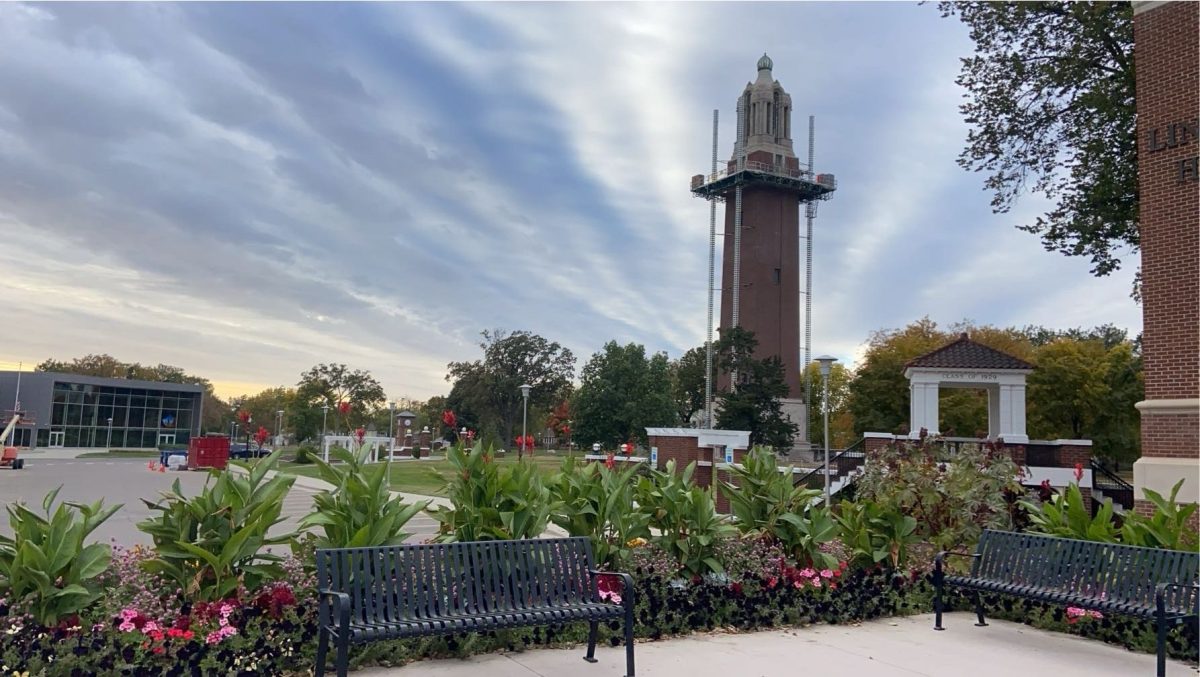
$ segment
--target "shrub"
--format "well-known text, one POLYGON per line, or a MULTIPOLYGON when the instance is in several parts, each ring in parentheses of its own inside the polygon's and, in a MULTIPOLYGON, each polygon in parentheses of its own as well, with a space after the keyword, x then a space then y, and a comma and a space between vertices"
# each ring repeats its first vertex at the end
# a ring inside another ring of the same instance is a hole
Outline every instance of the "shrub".
POLYGON ((369 464, 370 449, 364 446, 354 453, 338 448, 330 456, 340 464, 333 465, 318 458, 314 459, 321 479, 333 485, 332 489, 322 491, 314 496, 314 511, 300 520, 301 529, 317 525, 324 533, 315 540, 317 548, 370 547, 400 545, 410 534, 401 531, 410 519, 428 506, 428 501, 409 504, 392 495, 389 487, 390 461, 369 464))
POLYGON ((923 436, 919 443, 896 442, 878 451, 855 482, 858 500, 876 502, 887 512, 911 516, 917 523, 916 535, 942 549, 952 549, 975 542, 984 528, 1011 530, 1013 523, 1008 497, 1022 494, 1023 490, 1017 481, 1018 468, 1004 448, 994 444, 977 445, 964 443, 956 453, 949 453, 923 436))
POLYGON ((207 601, 224 599, 242 587, 252 591, 280 575, 279 556, 263 551, 266 546, 292 542, 293 534, 268 536, 268 531, 284 519, 281 514, 284 499, 294 480, 293 476, 278 474, 268 480, 265 474, 278 463, 280 451, 275 451, 252 467, 236 462, 230 463, 248 470, 245 474, 211 469, 209 480, 199 494, 190 498, 183 495, 178 481, 155 502, 142 499, 149 509, 160 514, 137 524, 138 528, 152 537, 157 557, 144 563, 148 569, 174 582, 192 598, 207 601))
POLYGON ((298 448, 293 461, 298 464, 312 464, 314 460, 320 457, 320 454, 318 449, 310 445, 303 445, 298 448))
POLYGON ((458 446, 447 447, 447 459, 453 469, 445 489, 453 508, 441 508, 427 511, 440 525, 438 540, 443 542, 537 538, 546 529, 553 506, 550 493, 533 463, 507 464, 501 467, 493 463, 490 449, 485 451, 482 444, 476 444, 470 451, 458 446))
POLYGON ((1120 534, 1113 520, 1113 508, 1111 499, 1105 499, 1094 517, 1088 509, 1077 484, 1071 483, 1063 491, 1054 493, 1048 501, 1038 503, 1028 500, 1020 500, 1020 506, 1026 511, 1030 524, 1029 531, 1067 538, 1112 543, 1118 542, 1120 534))
POLYGON ((624 571, 634 539, 649 539, 649 514, 633 508, 635 483, 635 475, 640 471, 636 464, 627 464, 620 471, 601 463, 585 463, 580 465, 575 456, 569 456, 563 460, 560 472, 551 479, 549 488, 558 508, 550 518, 571 536, 586 536, 591 539, 598 567, 614 571, 624 571))
POLYGON ((1185 480, 1181 479, 1173 487, 1169 498, 1164 499, 1162 495, 1150 489, 1143 489, 1146 500, 1155 506, 1154 515, 1147 517, 1131 512, 1126 515, 1121 530, 1121 538, 1123 542, 1133 545, 1181 550, 1196 551, 1198 540, 1197 529, 1191 526, 1192 518, 1198 507, 1195 503, 1181 505, 1175 500, 1185 480))
POLYGON ((690 482, 697 466, 694 462, 688 465, 680 476, 676 474, 674 460, 667 462, 665 472, 651 469, 649 475, 640 478, 636 493, 640 507, 648 513, 650 525, 660 533, 653 540, 673 557, 685 573, 691 576, 699 576, 709 572, 722 573, 724 568, 714 555, 717 541, 737 531, 717 514, 712 490, 698 487, 690 482))
POLYGON ((13 535, 0 535, 0 594, 9 599, 13 605, 27 611, 43 626, 52 626, 63 620, 81 613, 100 597, 102 588, 96 579, 108 568, 111 558, 110 546, 101 544, 84 545, 85 538, 122 506, 104 507, 102 500, 92 504, 61 502, 51 511, 61 486, 45 495, 42 505, 45 518, 18 501, 7 506, 13 535))
POLYGON ((915 534, 917 524, 916 519, 911 516, 888 510, 876 503, 865 501, 855 502, 841 501, 835 518, 840 528, 840 539, 850 550, 855 564, 862 566, 887 562, 894 568, 908 563, 908 549, 919 540, 915 534))

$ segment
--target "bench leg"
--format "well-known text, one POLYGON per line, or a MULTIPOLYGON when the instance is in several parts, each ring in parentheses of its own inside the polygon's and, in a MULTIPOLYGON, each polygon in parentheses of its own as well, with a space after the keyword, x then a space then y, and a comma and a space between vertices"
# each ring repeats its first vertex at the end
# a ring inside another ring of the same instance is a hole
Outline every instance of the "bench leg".
POLYGON ((1163 600, 1160 596, 1156 603, 1156 621, 1157 639, 1156 643, 1157 663, 1157 677, 1166 677, 1166 653, 1167 625, 1165 615, 1165 605, 1163 600))
POLYGON ((934 629, 938 631, 946 630, 942 624, 942 618, 944 605, 943 600, 943 586, 941 580, 935 576, 935 595, 934 600, 935 622, 934 629))
POLYGON ((624 623, 625 645, 627 668, 625 677, 635 677, 633 625, 632 613, 628 612, 624 623))
POLYGON ((584 660, 590 663, 596 663, 597 659, 594 657, 597 639, 598 625, 598 621, 591 621, 589 625, 588 644, 587 653, 584 660))
POLYGON ((336 665, 337 677, 347 677, 348 669, 348 657, 349 637, 339 637, 336 650, 336 665))
POLYGON ((327 628, 322 627, 319 632, 319 638, 314 669, 315 677, 323 677, 325 670, 329 641, 329 633, 327 628))
POLYGON ((983 607, 980 592, 975 592, 975 610, 977 615, 978 621, 975 625, 978 627, 986 627, 988 624, 985 619, 983 607))

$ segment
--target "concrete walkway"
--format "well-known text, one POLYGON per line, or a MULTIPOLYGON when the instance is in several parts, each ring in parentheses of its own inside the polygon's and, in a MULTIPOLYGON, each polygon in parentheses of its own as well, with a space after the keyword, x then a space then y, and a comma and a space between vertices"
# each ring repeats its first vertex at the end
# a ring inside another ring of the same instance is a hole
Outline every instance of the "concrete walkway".
MULTIPOLYGON (((816 626, 800 629, 740 634, 711 633, 664 641, 639 643, 636 648, 637 674, 641 677, 794 677, 798 675, 896 677, 1152 677, 1155 673, 1155 656, 1131 652, 1100 642, 1003 621, 993 621, 985 628, 974 627, 974 616, 965 612, 946 615, 946 632, 932 631, 932 614, 874 621, 857 626, 816 626)), ((598 664, 589 665, 581 660, 585 647, 573 649, 544 649, 512 654, 492 654, 461 660, 424 661, 399 668, 371 668, 354 674, 378 677, 556 677, 563 675, 583 677, 618 677, 624 674, 624 648, 601 647, 597 651, 598 664)), ((1168 662, 1169 677, 1197 677, 1197 670, 1178 661, 1168 662)))

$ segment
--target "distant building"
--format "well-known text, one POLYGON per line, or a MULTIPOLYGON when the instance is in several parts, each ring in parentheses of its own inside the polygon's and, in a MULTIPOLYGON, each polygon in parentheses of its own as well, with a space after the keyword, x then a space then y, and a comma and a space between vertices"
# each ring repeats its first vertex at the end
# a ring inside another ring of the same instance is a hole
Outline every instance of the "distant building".
POLYGON ((203 388, 199 385, 95 377, 61 373, 0 371, 0 409, 6 424, 15 407, 19 407, 26 420, 16 428, 11 445, 25 447, 73 447, 154 448, 165 445, 187 444, 191 437, 199 434, 203 388))

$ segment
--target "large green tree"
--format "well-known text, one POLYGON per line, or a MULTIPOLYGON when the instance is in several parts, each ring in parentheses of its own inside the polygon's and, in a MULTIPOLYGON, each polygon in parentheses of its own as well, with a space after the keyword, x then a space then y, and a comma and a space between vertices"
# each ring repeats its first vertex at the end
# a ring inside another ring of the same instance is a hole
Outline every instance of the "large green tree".
POLYGON ((740 327, 733 327, 722 331, 716 346, 721 371, 736 375, 736 387, 720 393, 715 428, 750 431, 750 444, 770 446, 786 452, 791 447, 799 427, 782 414, 780 399, 788 396, 784 365, 776 355, 761 360, 754 357, 757 341, 753 332, 740 327))
POLYGON ((587 362, 582 371, 581 384, 575 395, 572 409, 575 416, 575 441, 585 447, 597 442, 610 449, 621 443, 632 440, 646 441, 645 427, 671 427, 678 423, 678 414, 673 396, 669 363, 665 354, 657 353, 648 357, 642 345, 631 343, 623 346, 611 340, 587 362))
POLYGON ((1122 254, 1138 250, 1138 208, 1132 8, 1130 2, 939 2, 943 17, 956 16, 969 28, 976 54, 963 59, 957 83, 967 91, 961 111, 971 130, 958 162, 966 169, 986 173, 985 187, 993 193, 992 206, 996 212, 1008 212, 1025 191, 1044 196, 1053 205, 1049 211, 1018 228, 1039 235, 1046 250, 1090 258, 1094 275, 1106 275, 1120 267, 1122 254))
POLYGON ((532 386, 529 397, 529 422, 538 421, 537 414, 545 411, 569 396, 574 370, 575 358, 569 349, 530 332, 494 330, 481 332, 483 356, 481 360, 453 362, 448 365, 447 380, 454 382, 456 387, 462 381, 461 397, 452 389, 448 403, 470 411, 482 426, 494 420, 494 430, 507 445, 511 444, 521 422, 524 404, 520 386, 526 384, 532 386))
MULTIPOLYGON (((829 402, 830 442, 831 448, 841 449, 853 443, 857 438, 853 429, 853 419, 849 410, 851 371, 842 363, 834 363, 831 368, 829 378, 829 402)), ((824 446, 824 423, 822 411, 824 396, 819 362, 812 362, 802 375, 811 385, 812 400, 808 408, 808 436, 811 443, 818 446, 824 446)))
POLYGON ((299 440, 320 434, 323 419, 328 432, 346 432, 360 426, 366 425, 386 402, 386 395, 382 386, 369 372, 362 370, 352 370, 344 364, 329 363, 316 365, 302 374, 296 388, 296 401, 291 422, 299 440), (345 414, 339 412, 340 403, 348 403, 350 410, 345 414), (328 412, 323 411, 324 406, 329 407, 328 412))
POLYGON ((678 359, 671 362, 671 388, 679 422, 687 426, 695 414, 702 413, 705 405, 706 384, 705 380, 706 348, 703 346, 689 350, 678 359))

